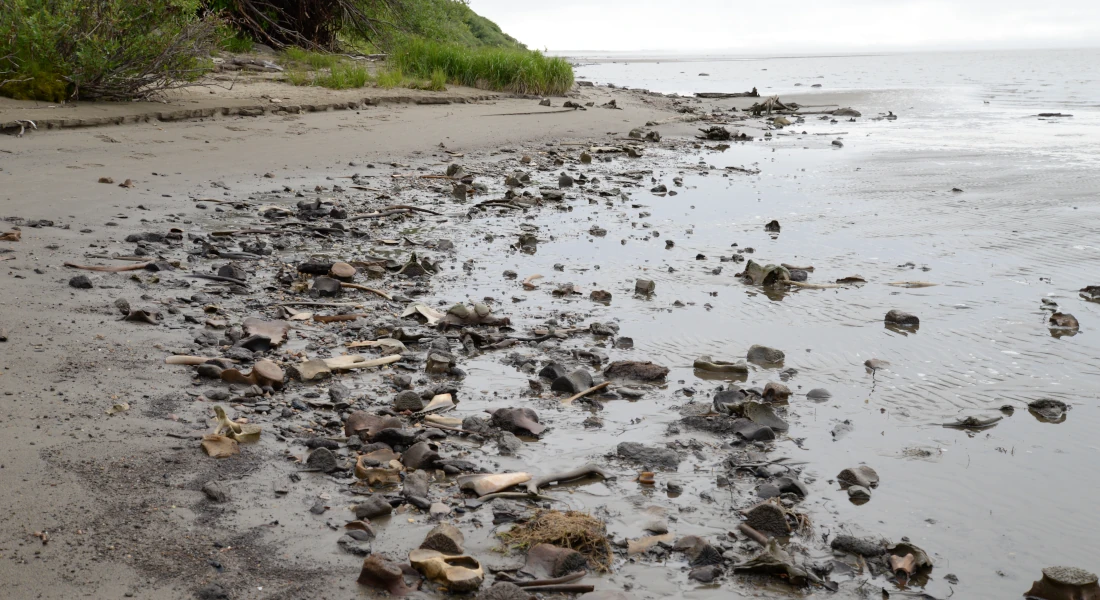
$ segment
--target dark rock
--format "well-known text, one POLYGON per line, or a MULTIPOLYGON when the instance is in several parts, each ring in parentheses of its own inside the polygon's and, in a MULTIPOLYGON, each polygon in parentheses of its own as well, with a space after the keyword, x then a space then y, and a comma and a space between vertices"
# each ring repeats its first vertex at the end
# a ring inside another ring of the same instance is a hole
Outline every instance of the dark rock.
POLYGON ((863 486, 854 485, 848 487, 847 491, 850 499, 854 501, 868 501, 871 497, 871 490, 863 486))
POLYGON ((780 477, 771 482, 763 483, 757 490, 758 495, 763 499, 773 498, 785 493, 795 494, 801 498, 805 498, 808 495, 809 491, 803 483, 791 477, 780 477))
POLYGON ((885 554, 888 542, 880 539, 867 537, 863 538, 847 535, 838 535, 830 544, 831 548, 835 550, 866 557, 879 557, 885 554))
POLYGON ((762 502, 749 510, 745 515, 746 519, 745 523, 758 531, 775 536, 786 536, 790 534, 791 528, 784 509, 773 502, 762 502))
POLYGON ((381 495, 375 494, 354 507, 354 513, 357 519, 369 519, 376 518, 388 515, 392 513, 392 506, 381 495))
POLYGON ((711 565, 694 569, 688 573, 688 579, 698 581, 701 583, 710 583, 722 575, 722 568, 715 565, 711 565))
POLYGON ((868 488, 878 487, 879 477, 876 471, 872 468, 863 464, 861 466, 842 470, 837 476, 837 480, 842 487, 857 486, 868 488))
POLYGON ((418 470, 431 468, 440 457, 426 442, 417 442, 407 449, 403 454, 401 460, 404 465, 409 469, 414 470, 418 470))
POLYGON ((890 324, 907 327, 919 326, 919 318, 915 315, 897 310, 890 310, 885 317, 885 323, 890 324))
POLYGON ((332 472, 338 470, 339 468, 336 456, 332 451, 326 448, 319 448, 310 453, 306 463, 306 468, 316 469, 326 473, 332 472))
POLYGON ((641 464, 645 466, 673 469, 677 468, 681 459, 673 449, 648 446, 635 442, 622 442, 617 447, 617 454, 624 459, 641 464))
POLYGON ((406 497, 429 498, 429 477, 426 471, 416 471, 407 474, 403 483, 402 491, 402 495, 406 497))
POLYGON ((441 523, 432 529, 427 535, 419 548, 435 550, 447 554, 462 554, 464 551, 464 534, 454 526, 447 523, 441 523))
POLYGON ((78 275, 71 278, 68 283, 69 286, 76 289, 92 289, 94 286, 90 278, 85 275, 78 275))
POLYGON ((568 374, 565 367, 556 362, 550 362, 539 371, 539 377, 553 381, 568 374))
POLYGON ((763 394, 764 399, 770 402, 785 402, 789 399, 791 392, 787 386, 773 382, 768 382, 765 387, 763 394))
POLYGON ((407 447, 413 445, 416 441, 418 431, 406 428, 387 428, 379 431, 369 439, 370 442, 380 442, 386 444, 391 447, 398 446, 403 446, 407 447))
POLYGON ((604 371, 604 375, 610 379, 622 379, 645 382, 663 382, 669 372, 668 368, 650 362, 632 361, 617 361, 610 364, 604 371))
POLYGON ((746 441, 767 441, 774 440, 776 436, 775 432, 771 427, 756 423, 748 419, 738 419, 734 421, 733 428, 734 433, 746 441))
POLYGON ((340 537, 337 541, 337 545, 342 549, 350 554, 358 556, 371 556, 372 550, 370 540, 361 540, 350 534, 353 532, 362 533, 354 530, 340 537))
POLYGON ((575 394, 585 390, 593 386, 593 382, 592 375, 587 371, 583 369, 578 369, 569 374, 561 377, 554 380, 551 386, 552 391, 562 392, 575 394))
POLYGON ((776 233, 780 233, 781 229, 780 223, 776 220, 772 220, 763 227, 766 232, 776 233))
POLYGON ((419 394, 413 391, 407 390, 397 394, 394 400, 394 409, 398 411, 411 411, 415 412, 423 410, 425 405, 419 394))
POLYGON ((243 281, 247 279, 247 272, 242 268, 235 264, 232 263, 221 266, 217 271, 217 275, 221 277, 225 277, 243 281))
POLYGON ((826 401, 832 398, 831 393, 826 390, 822 388, 816 388, 810 390, 807 394, 807 398, 814 401, 826 401))
POLYGON ((341 283, 337 280, 333 278, 325 276, 315 277, 310 293, 311 296, 321 298, 332 298, 340 296, 342 290, 341 283))
POLYGON ((492 414, 491 423, 496 427, 508 432, 515 433, 539 435, 545 430, 545 426, 540 423, 536 412, 528 408, 503 408, 495 410, 492 414))

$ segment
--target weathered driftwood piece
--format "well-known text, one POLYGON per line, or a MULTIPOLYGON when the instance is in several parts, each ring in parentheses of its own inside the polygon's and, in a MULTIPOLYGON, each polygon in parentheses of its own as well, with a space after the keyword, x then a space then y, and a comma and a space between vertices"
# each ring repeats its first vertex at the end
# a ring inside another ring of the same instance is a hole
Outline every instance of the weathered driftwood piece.
POLYGON ((545 487, 554 482, 565 482, 593 475, 597 475, 605 479, 612 479, 615 477, 595 464, 590 463, 581 467, 563 472, 549 474, 536 479, 532 479, 526 483, 526 488, 530 494, 537 494, 539 488, 545 487))

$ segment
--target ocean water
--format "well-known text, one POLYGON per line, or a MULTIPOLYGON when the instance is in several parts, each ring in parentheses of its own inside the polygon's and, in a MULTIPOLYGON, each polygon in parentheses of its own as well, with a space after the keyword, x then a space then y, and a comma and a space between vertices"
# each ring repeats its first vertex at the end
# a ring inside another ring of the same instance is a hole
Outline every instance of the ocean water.
MULTIPOLYGON (((567 263, 572 279, 589 287, 646 276, 658 282, 654 299, 619 297, 608 310, 583 308, 596 320, 613 320, 635 339, 634 351, 609 350, 613 358, 651 359, 674 368, 669 380, 695 389, 704 403, 714 386, 690 369, 692 359, 702 353, 733 361, 755 342, 781 348, 798 374, 789 384, 798 393, 825 386, 834 399, 817 405, 803 397, 790 401, 791 434, 776 453, 808 461, 813 493, 806 503, 819 533, 881 534, 895 540, 907 535, 937 561, 926 589, 937 598, 1019 598, 1046 565, 1069 564, 1100 572, 1096 541, 1100 520, 1092 501, 1100 492, 1100 305, 1079 296, 1078 289, 1100 280, 1100 50, 1046 51, 738 59, 613 57, 577 58, 579 78, 666 93, 758 91, 809 104, 839 104, 859 109, 865 117, 835 124, 812 115, 767 139, 689 154, 651 152, 652 179, 680 192, 673 198, 631 191, 639 210, 576 207, 570 219, 595 222, 609 230, 602 239, 564 229, 552 220, 542 223, 554 241, 506 264, 522 273, 552 273, 554 263, 567 263), (825 283, 856 273, 868 279, 863 287, 769 293, 745 286, 735 278, 739 265, 718 260, 750 246, 754 260, 814 265, 810 282, 825 283), (864 463, 876 468, 883 478, 870 503, 856 507, 831 481, 841 469, 864 463), (1072 407, 1064 422, 1048 423, 1028 412, 1026 403, 1042 398, 1060 399, 1072 407), (883 314, 894 307, 920 316, 920 330, 902 333, 883 326, 883 314), (962 416, 1006 417, 992 429, 969 433, 939 426, 962 416), (1044 298, 1082 323, 1075 335, 1048 328, 1044 298), (872 373, 862 365, 869 357, 889 361, 889 369, 872 373), (887 283, 913 280, 936 283, 932 288, 898 288, 887 283), (724 166, 759 167, 758 176, 727 172, 724 166), (783 224, 778 237, 762 231, 772 218, 783 224), (837 438, 832 431, 839 423, 851 424, 852 433, 837 438), (1066 112, 1073 117, 1039 119, 1039 112, 1066 112), (874 120, 889 110, 898 120, 874 120)), ((609 404, 600 415, 617 439, 657 439, 677 416, 667 403, 609 404)), ((722 595, 675 580, 650 582, 655 591, 701 598, 722 595)), ((607 450, 605 435, 573 439, 563 457, 607 450)), ((681 469, 690 495, 713 488, 709 474, 693 479, 681 469)), ((777 380, 777 372, 755 369, 744 386, 777 380)), ((720 535, 730 523, 699 521, 697 532, 720 535)))

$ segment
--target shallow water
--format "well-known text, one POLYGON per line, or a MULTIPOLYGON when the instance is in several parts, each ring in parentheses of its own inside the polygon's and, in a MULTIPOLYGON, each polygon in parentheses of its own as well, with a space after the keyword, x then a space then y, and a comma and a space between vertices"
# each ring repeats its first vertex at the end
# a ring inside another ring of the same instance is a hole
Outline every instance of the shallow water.
MULTIPOLYGON (((667 153, 646 162, 661 165, 652 175, 680 194, 666 197, 634 191, 630 202, 578 204, 565 214, 545 210, 530 222, 540 227, 537 254, 501 253, 519 231, 511 221, 479 220, 479 231, 495 231, 494 243, 469 240, 476 267, 462 285, 473 298, 525 299, 501 310, 529 318, 555 316, 563 303, 549 296, 555 283, 574 282, 585 294, 564 303, 577 322, 614 321, 635 343, 634 350, 605 349, 612 359, 652 360, 673 368, 667 389, 636 402, 610 401, 599 413, 604 429, 587 431, 578 424, 588 414, 579 406, 551 415, 556 430, 521 455, 544 466, 573 464, 611 451, 620 440, 659 441, 692 388, 699 402, 708 402, 718 382, 697 378, 690 361, 701 353, 736 361, 755 343, 781 348, 798 374, 788 384, 798 393, 825 386, 834 397, 823 404, 792 398, 790 438, 775 453, 807 461, 812 493, 806 502, 818 531, 908 536, 937 560, 927 591, 939 597, 1010 598, 1021 596, 1044 566, 1064 563, 1099 570, 1093 550, 1100 519, 1090 507, 1100 483, 1092 468, 1100 454, 1097 442, 1100 338, 1095 335, 1100 305, 1079 299, 1077 289, 1097 283, 1096 260, 1100 255, 1095 151, 1098 97, 1093 79, 1079 95, 1062 98, 1036 89, 1002 90, 983 106, 981 85, 944 86, 948 94, 923 89, 871 91, 862 111, 895 110, 900 120, 832 124, 808 118, 794 133, 691 157, 667 153), (810 282, 823 283, 858 273, 869 281, 864 286, 769 295, 736 281, 739 264, 718 262, 737 248, 754 247, 754 261, 814 265, 810 282), (855 507, 831 480, 841 469, 866 462, 883 477, 870 503, 855 507), (938 425, 968 415, 996 416, 1004 404, 1018 409, 993 428, 973 435, 938 425), (1082 322, 1076 336, 1054 337, 1040 299, 1049 297, 1082 322), (1027 412, 1026 401, 1057 398, 1074 406, 1063 424, 1043 423, 1027 412), (919 315, 922 327, 906 335, 883 327, 883 315, 893 307, 919 315), (501 278, 503 269, 547 276, 531 293, 501 278), (1024 116, 1040 109, 1064 110, 1072 103, 1075 118, 1054 122, 1024 116), (633 280, 641 276, 658 282, 654 298, 633 297, 633 280), (591 289, 609 289, 615 296, 609 308, 586 299, 591 289), (908 289, 884 285, 901 279, 935 282, 935 287, 908 289), (723 174, 726 165, 757 165, 761 175, 723 174), (854 432, 834 442, 830 430, 843 419, 852 422, 854 432), (848 130, 843 150, 828 146, 832 137, 813 134, 848 130), (862 364, 871 357, 889 361, 890 369, 872 374, 862 364), (774 240, 762 228, 773 217, 783 224, 774 240), (604 238, 585 233, 593 223, 609 230, 604 238), (898 108, 908 103, 928 111, 915 115, 898 108), (683 173, 684 188, 674 188, 671 177, 683 173), (960 578, 956 587, 942 579, 951 572, 960 578), (715 170, 699 170, 699 159, 715 170)), ((687 492, 674 500, 637 486, 649 502, 701 511, 681 513, 674 532, 719 535, 737 526, 731 512, 749 501, 715 490, 714 478, 725 452, 715 447, 684 462, 677 475, 687 492), (704 490, 715 495, 714 505, 698 500, 704 490)), ((470 362, 470 388, 522 394, 528 376, 500 364, 499 352, 470 362)), ((704 598, 726 595, 720 588, 698 587, 630 564, 623 569, 652 593, 704 598)), ((629 524, 632 505, 609 499, 597 487, 579 488, 571 499, 586 507, 610 506, 613 534, 639 536, 629 524)), ((778 381, 778 370, 755 369, 749 385, 778 381)), ((717 440, 685 430, 680 439, 717 440)), ((638 86, 644 76, 616 82, 638 86)), ((583 67, 582 75, 611 66, 583 67)))

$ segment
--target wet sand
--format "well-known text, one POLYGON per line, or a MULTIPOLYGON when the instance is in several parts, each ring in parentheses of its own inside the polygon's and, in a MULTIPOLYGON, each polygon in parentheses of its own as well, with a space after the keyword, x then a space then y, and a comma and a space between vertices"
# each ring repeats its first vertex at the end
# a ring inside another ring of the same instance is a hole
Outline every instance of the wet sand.
MULTIPOLYGON (((188 597, 207 581, 223 582, 240 598, 370 597, 354 584, 360 561, 335 545, 352 499, 329 479, 307 473, 280 499, 271 486, 296 468, 283 455, 305 456, 304 448, 269 436, 234 459, 219 462, 202 456, 195 441, 164 437, 206 429, 211 404, 188 395, 212 386, 193 386, 188 369, 162 365, 171 350, 188 348, 194 326, 174 316, 158 328, 115 322, 114 297, 156 303, 200 291, 130 280, 126 274, 91 274, 100 286, 91 291, 70 290, 62 261, 91 262, 84 253, 129 252, 126 234, 175 227, 200 233, 251 221, 252 216, 198 210, 190 198, 238 199, 286 185, 306 194, 366 168, 388 186, 390 173, 440 172, 453 161, 484 171, 490 199, 504 193, 501 176, 526 152, 547 167, 532 176, 552 188, 561 169, 601 177, 600 186, 569 191, 570 200, 523 213, 463 217, 470 205, 455 205, 442 188, 410 184, 400 199, 442 209, 448 216, 415 218, 375 237, 406 235, 419 242, 448 238, 457 246, 419 300, 438 307, 490 297, 496 313, 512 317, 517 331, 613 322, 634 349, 583 333, 552 343, 463 356, 459 416, 503 406, 530 406, 552 428, 513 458, 497 456, 495 446, 449 437, 444 452, 495 470, 552 471, 590 461, 606 465, 619 479, 553 491, 570 506, 602 516, 614 541, 642 536, 640 510, 664 512, 675 535, 702 535, 743 559, 753 555, 754 543, 726 535, 738 525, 734 511, 755 504, 755 478, 735 478, 731 487, 717 487, 727 459, 745 447, 679 425, 681 414, 707 407, 719 383, 690 368, 700 354, 738 361, 753 343, 781 348, 787 355, 790 434, 759 450, 800 461, 811 493, 798 509, 812 517, 813 534, 792 541, 806 559, 827 565, 833 559, 821 537, 849 533, 911 539, 937 561, 926 590, 935 596, 1016 597, 1042 567, 1086 555, 1093 522, 1075 468, 1052 468, 1068 451, 1086 464, 1096 414, 1082 399, 1095 397, 1095 346, 1087 332, 1098 308, 1075 297, 1081 272, 1058 257, 1072 255, 1083 226, 1073 209, 1096 210, 1078 200, 1023 207, 970 180, 963 195, 951 193, 947 175, 919 176, 923 163, 831 147, 830 124, 809 123, 807 136, 784 135, 719 151, 687 139, 700 124, 684 123, 663 99, 617 92, 623 110, 499 117, 490 114, 536 110, 531 100, 442 107, 388 107, 290 118, 136 125, 5 139, 1 177, 4 216, 51 220, 68 227, 23 228, 15 260, 5 262, 3 367, 3 500, 16 518, 2 524, 0 573, 18 597, 188 597), (551 393, 533 394, 513 355, 567 357, 574 348, 605 353, 609 360, 651 360, 672 369, 666 385, 646 389, 642 399, 597 401, 566 407, 551 393), (719 261, 751 246, 753 261, 813 264, 816 284, 859 273, 869 283, 840 289, 767 291, 736 280, 742 263, 719 261), (643 157, 581 167, 573 162, 579 147, 545 144, 612 140, 649 121, 666 137, 643 157), (676 473, 659 473, 655 488, 632 482, 638 467, 613 456, 620 441, 673 442, 684 458, 676 473), (883 478, 868 504, 853 506, 833 480, 841 468, 872 465, 883 478), (1074 337, 1052 338, 1039 299, 1048 295, 1083 322, 1074 337), (937 424, 971 414, 995 415, 1003 404, 1018 409, 993 429, 970 435, 937 424), (1018 494, 1020 480, 1077 517, 1070 526, 1027 511, 1028 494, 1018 494), (1027 413, 1026 402, 1043 396, 1075 404, 1064 424, 1041 423, 1027 413), (917 332, 887 330, 881 317, 893 307, 921 316, 917 332), (213 506, 198 489, 211 478, 232 482, 230 504, 213 506), (533 255, 509 249, 524 228, 536 227, 540 243, 533 255), (506 269, 545 276, 534 291, 502 276, 506 269), (655 296, 633 296, 636 278, 655 280, 655 296), (830 389, 833 400, 814 404, 803 395, 818 386, 830 389), (101 176, 135 180, 134 190, 94 183, 101 176), (307 512, 321 493, 334 501, 324 516, 307 512), (898 280, 934 281, 936 287, 909 289, 885 285, 898 280), (917 183, 881 189, 899 169, 917 183), (568 281, 583 293, 556 299, 550 292, 568 281), (608 307, 587 300, 594 288, 613 293, 608 307), (890 368, 871 373, 862 366, 869 357, 888 360, 890 368), (109 417, 103 412, 122 399, 131 411, 109 417), (563 168, 538 150, 561 152, 570 162, 563 168), (647 190, 660 182, 678 195, 660 197, 647 190), (726 165, 761 169, 759 176, 724 170, 726 165), (763 231, 772 218, 783 224, 778 237, 763 231), (853 431, 836 439, 832 431, 846 420, 853 431), (665 493, 669 480, 684 486, 681 494, 665 493), (598 196, 615 187, 629 198, 598 196), (49 530, 49 545, 29 535, 49 530)), ((618 562, 614 573, 597 579, 597 589, 630 589, 639 598, 729 596, 730 591, 787 598, 783 584, 729 575, 711 587, 689 582, 682 554, 618 562)), ((400 559, 431 526, 425 515, 411 510, 381 523, 374 549, 400 559)), ((457 519, 472 554, 493 565, 492 515, 486 507, 457 519)), ((372 409, 388 406, 394 392, 377 373, 341 378, 372 409)), ((293 337, 291 349, 335 341, 312 325, 293 337)), ((780 368, 752 368, 743 388, 780 380, 780 368)), ((866 577, 836 569, 833 576, 847 598, 866 577)), ((263 308, 229 296, 221 301, 239 317, 263 308)), ((288 263, 325 249, 323 243, 288 251, 288 263)), ((298 385, 278 401, 328 386, 298 385)), ((299 197, 257 196, 292 207, 299 197)), ((600 88, 584 92, 601 104, 610 93, 600 88)), ((374 243, 363 252, 405 254, 374 243)), ((320 424, 331 417, 317 411, 303 413, 320 424)))

